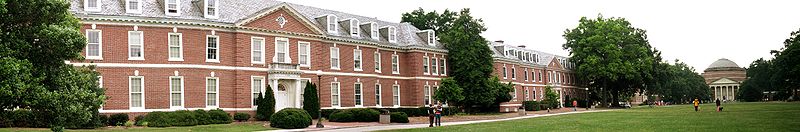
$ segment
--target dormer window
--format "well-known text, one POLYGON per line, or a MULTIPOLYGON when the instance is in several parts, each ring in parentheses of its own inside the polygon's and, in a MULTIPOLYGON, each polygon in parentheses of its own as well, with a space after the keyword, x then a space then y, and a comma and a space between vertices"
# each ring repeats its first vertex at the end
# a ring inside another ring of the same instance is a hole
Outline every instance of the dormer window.
POLYGON ((205 0, 204 4, 205 14, 205 18, 210 18, 214 19, 218 18, 218 5, 219 0, 205 0))
POLYGON ((164 0, 166 1, 165 6, 165 14, 171 16, 179 16, 180 14, 180 0, 164 0))
POLYGON ((427 39, 429 45, 434 46, 435 46, 436 37, 434 31, 431 30, 427 32, 428 38, 427 36, 428 41, 427 39))
POLYGON ((337 24, 338 19, 337 16, 333 15, 328 15, 327 18, 327 31, 330 33, 334 33, 338 32, 338 22, 337 24))
POLYGON ((379 40, 379 35, 378 28, 377 24, 373 22, 373 23, 370 24, 370 28, 371 32, 370 34, 372 39, 379 40))
POLYGON ((126 13, 141 14, 142 12, 142 7, 141 0, 126 0, 126 13))
POLYGON ((397 41, 396 36, 397 35, 395 27, 390 26, 389 28, 388 26, 388 41, 393 43, 397 41))
POLYGON ((86 11, 97 12, 101 11, 101 4, 102 6, 101 0, 84 0, 84 10, 86 11))
POLYGON ((359 25, 359 21, 356 19, 350 19, 350 32, 351 36, 356 37, 360 36, 360 27, 357 25, 359 25))

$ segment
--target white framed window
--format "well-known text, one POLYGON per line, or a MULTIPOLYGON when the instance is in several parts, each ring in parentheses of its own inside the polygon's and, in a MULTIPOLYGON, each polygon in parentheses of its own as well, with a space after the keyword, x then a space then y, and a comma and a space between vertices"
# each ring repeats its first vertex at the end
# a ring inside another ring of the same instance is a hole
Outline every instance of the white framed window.
POLYGON ((179 16, 181 12, 180 13, 181 4, 180 0, 164 0, 167 2, 163 5, 165 5, 165 14, 169 16, 179 16))
POLYGON ((440 61, 440 75, 445 76, 446 74, 446 60, 445 58, 441 58, 440 61))
POLYGON ((86 47, 86 59, 89 59, 102 60, 102 30, 88 29, 86 31, 87 44, 86 47))
POLYGON ((334 15, 328 15, 327 18, 327 31, 330 33, 338 33, 338 17, 334 15))
POLYGON ((534 102, 537 98, 536 89, 536 88, 534 87, 531 92, 532 92, 534 102))
POLYGON ((523 73, 524 73, 524 80, 527 81, 528 81, 529 77, 528 79, 528 69, 526 68, 523 73))
POLYGON ((512 92, 509 94, 511 94, 514 101, 518 100, 517 99, 517 91, 515 87, 512 87, 512 92))
POLYGON ((363 93, 362 84, 358 82, 354 84, 354 101, 356 107, 362 107, 363 105, 363 93))
POLYGON ((438 75, 438 58, 432 58, 431 62, 430 60, 431 66, 431 74, 434 75, 438 75))
POLYGON ((424 55, 422 61, 423 68, 422 68, 424 76, 425 75, 430 75, 429 59, 429 57, 425 56, 424 55))
POLYGON ((370 30, 371 28, 370 34, 371 38, 375 40, 379 40, 380 38, 379 34, 379 30, 377 24, 373 22, 373 23, 370 24, 370 30))
POLYGON ((547 78, 548 82, 549 83, 553 83, 553 79, 554 79, 552 72, 553 71, 548 71, 548 80, 547 78))
POLYGON ((214 19, 218 18, 219 14, 218 16, 219 4, 219 0, 205 0, 204 4, 205 10, 204 14, 205 18, 209 18, 214 19))
POLYGON ((353 54, 354 58, 354 71, 360 71, 364 70, 362 68, 362 51, 359 49, 354 49, 354 56, 353 54))
POLYGON ((206 62, 219 62, 219 37, 215 35, 207 35, 206 44, 206 62))
POLYGON ((99 88, 103 88, 103 77, 102 76, 98 76, 98 81, 99 85, 98 86, 99 88))
POLYGON ((381 88, 381 85, 378 83, 376 83, 375 86, 375 96, 376 106, 380 106, 382 105, 381 90, 382 92, 381 88))
POLYGON ((331 87, 331 106, 334 107, 340 107, 340 83, 338 82, 331 82, 330 89, 331 87))
POLYGON ((360 33, 359 20, 355 19, 350 19, 350 33, 352 37, 360 37, 360 33))
POLYGON ((423 89, 424 95, 423 102, 424 100, 424 105, 427 106, 432 103, 431 98, 431 87, 428 85, 424 85, 423 89))
POLYGON ((142 12, 142 4, 141 0, 126 0, 126 6, 125 4, 126 9, 126 13, 139 14, 143 13, 142 12))
POLYGON ((102 8, 101 7, 102 5, 101 0, 84 0, 84 10, 90 12, 97 12, 101 11, 102 8))
POLYGON ((168 40, 169 50, 168 48, 169 54, 169 61, 183 61, 182 42, 182 33, 169 33, 168 36, 168 40))
POLYGON ((143 36, 144 36, 142 31, 129 31, 128 34, 128 47, 129 55, 128 59, 131 60, 144 60, 144 53, 143 36))
POLYGON ((389 27, 388 28, 388 41, 393 43, 397 42, 396 28, 392 26, 391 26, 389 27))
POLYGON ((538 81, 537 80, 536 70, 534 68, 531 72, 531 76, 533 77, 531 81, 534 82, 538 81))
POLYGON ((399 107, 401 105, 400 102, 400 86, 397 84, 396 84, 392 86, 393 103, 394 108, 395 107, 399 107))
POLYGON ((539 82, 543 82, 543 80, 544 80, 542 71, 538 71, 537 74, 538 72, 539 82))
POLYGON ((516 73, 515 66, 512 65, 511 72, 511 76, 513 80, 516 80, 516 73))
POLYGON ((527 88, 524 89, 524 94, 525 98, 524 99, 525 101, 529 101, 530 99, 529 89, 527 88))
POLYGON ((265 48, 264 42, 265 44, 265 39, 261 37, 252 37, 251 40, 251 63, 256 64, 264 64, 264 46, 265 48))
POLYGON ((434 46, 435 46, 436 39, 435 32, 432 30, 431 30, 427 32, 427 37, 428 41, 427 39, 429 45, 434 46))
POLYGON ((379 51, 375 51, 377 52, 374 52, 374 62, 375 72, 380 73, 381 73, 381 55, 379 51))
POLYGON ((503 74, 502 72, 503 78, 503 79, 507 79, 507 69, 505 65, 504 64, 502 70, 503 74))
POLYGON ((392 58, 392 74, 399 74, 399 56, 397 54, 393 54, 391 58, 392 58))
POLYGON ((145 102, 144 97, 144 77, 142 76, 129 76, 129 90, 130 102, 129 109, 144 109, 145 102))
POLYGON ((273 60, 273 62, 286 63, 291 63, 291 59, 289 56, 289 40, 288 38, 276 37, 275 40, 275 52, 273 60))
POLYGON ((183 77, 181 76, 171 76, 169 77, 170 81, 170 108, 173 109, 179 109, 183 108, 184 100, 184 93, 183 95, 184 86, 183 77))
POLYGON ((251 103, 253 107, 259 106, 256 104, 256 100, 260 94, 262 94, 263 91, 265 91, 265 85, 264 76, 251 76, 251 103))
POLYGON ((339 49, 338 47, 331 47, 330 50, 330 57, 331 69, 338 70, 340 69, 339 49))
POLYGON ((310 67, 310 51, 310 43, 308 42, 304 42, 300 41, 299 43, 298 41, 298 61, 300 66, 303 67, 310 67))
POLYGON ((219 106, 219 93, 218 95, 219 87, 219 82, 218 77, 207 77, 206 80, 206 107, 209 108, 218 108, 219 106))

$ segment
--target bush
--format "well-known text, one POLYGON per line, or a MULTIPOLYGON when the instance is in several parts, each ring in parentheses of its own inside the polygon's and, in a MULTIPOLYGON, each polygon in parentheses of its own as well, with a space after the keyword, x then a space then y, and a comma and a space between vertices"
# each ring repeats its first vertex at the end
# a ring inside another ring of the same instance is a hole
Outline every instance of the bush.
POLYGON ((269 118, 271 119, 270 124, 271 127, 288 129, 305 128, 312 124, 311 117, 306 111, 302 109, 292 108, 286 108, 274 114, 269 118))
POLYGON ((210 117, 206 111, 201 109, 199 109, 194 111, 197 121, 197 125, 204 125, 211 124, 210 117))
POLYGON ((103 126, 109 126, 109 117, 108 115, 104 115, 100 114, 102 115, 98 115, 98 122, 103 126))
POLYGON ((310 114, 313 119, 317 119, 319 115, 320 105, 318 98, 316 86, 310 82, 307 82, 304 92, 303 99, 304 97, 303 104, 303 109, 307 111, 306 112, 310 114))
POLYGON ((236 120, 240 122, 249 120, 250 119, 250 115, 246 113, 235 113, 234 118, 236 120))
POLYGON ((390 120, 391 122, 400 123, 407 123, 409 122, 408 117, 408 115, 406 113, 402 112, 392 112, 390 115, 390 120))
POLYGON ((151 112, 146 115, 144 119, 144 120, 148 122, 147 126, 150 127, 167 127, 172 126, 173 123, 176 122, 174 118, 171 118, 171 113, 169 112, 160 112, 156 111, 158 112, 151 112))
POLYGON ((533 111, 540 110, 536 108, 539 106, 539 102, 535 101, 525 101, 524 100, 523 105, 526 111, 533 111))
POLYGON ((327 118, 325 119, 330 119, 330 115, 336 112, 340 111, 340 109, 322 109, 321 112, 322 117, 327 118))
POLYGON ((138 126, 147 126, 142 124, 142 123, 147 122, 144 120, 145 116, 143 115, 139 115, 134 118, 135 122, 135 125, 138 126))
POLYGON ((194 112, 186 110, 178 110, 180 111, 175 111, 171 117, 171 118, 175 119, 176 122, 172 123, 173 126, 193 126, 198 125, 197 115, 194 112))
POLYGON ((135 123, 132 121, 126 121, 124 124, 125 127, 132 127, 135 123))
POLYGON ((129 116, 125 113, 118 113, 110 116, 109 120, 109 124, 115 126, 120 126, 124 125, 125 122, 129 120, 129 116))
POLYGON ((220 109, 214 109, 216 110, 211 110, 207 112, 210 123, 211 124, 227 124, 232 122, 232 119, 230 115, 226 112, 220 109))
POLYGON ((356 108, 352 109, 347 109, 336 112, 330 115, 330 119, 328 119, 332 122, 375 122, 379 120, 379 116, 380 114, 381 113, 376 110, 367 108, 356 108))
POLYGON ((267 86, 266 91, 264 94, 263 99, 261 94, 259 94, 259 96, 256 101, 258 105, 256 109, 256 114, 255 118, 260 121, 269 121, 271 116, 271 115, 275 113, 275 101, 274 94, 270 86, 267 86))

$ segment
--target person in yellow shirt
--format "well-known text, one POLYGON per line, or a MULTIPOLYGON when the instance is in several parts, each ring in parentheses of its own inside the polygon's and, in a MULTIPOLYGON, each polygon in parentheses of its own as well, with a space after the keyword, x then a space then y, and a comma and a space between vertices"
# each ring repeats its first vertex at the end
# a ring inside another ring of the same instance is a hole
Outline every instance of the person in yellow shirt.
POLYGON ((694 108, 696 112, 698 111, 699 101, 698 99, 694 99, 693 104, 694 104, 694 108))

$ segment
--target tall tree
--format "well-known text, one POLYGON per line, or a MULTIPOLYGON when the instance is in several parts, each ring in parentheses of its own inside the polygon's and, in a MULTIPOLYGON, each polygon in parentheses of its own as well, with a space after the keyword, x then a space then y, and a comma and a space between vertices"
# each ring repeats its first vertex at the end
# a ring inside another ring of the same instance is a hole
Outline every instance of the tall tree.
POLYGON ((465 98, 465 96, 463 96, 463 88, 462 88, 458 85, 456 81, 449 77, 447 78, 443 78, 441 81, 440 86, 436 91, 434 97, 434 99, 444 102, 450 103, 448 104, 450 105, 459 106, 461 105, 457 103, 461 103, 465 98))
POLYGON ((257 104, 259 104, 256 109, 257 109, 256 114, 256 119, 262 121, 269 121, 271 116, 275 113, 275 100, 274 93, 270 86, 268 85, 267 84, 266 93, 264 93, 263 98, 262 97, 261 99, 262 95, 258 95, 260 99, 257 100, 257 104))
MULTIPOLYGON (((577 27, 573 29, 567 29, 562 36, 566 39, 566 43, 561 47, 570 51, 571 61, 577 65, 576 71, 577 77, 581 80, 587 80, 590 92, 597 93, 604 105, 609 101, 616 102, 630 96, 639 89, 646 87, 645 82, 652 79, 653 64, 657 62, 654 52, 647 39, 646 31, 632 26, 631 23, 623 18, 604 18, 600 15, 595 19, 591 19, 584 17, 581 18, 577 27)), ((610 103, 616 107, 619 103, 610 103)))
POLYGON ((82 60, 83 58, 80 53, 86 44, 86 39, 79 31, 80 23, 68 10, 70 5, 68 0, 0 0, 0 53, 0 95, 0 110, 10 110, 15 108, 30 109, 38 115, 50 118, 47 122, 55 130, 63 130, 60 128, 92 128, 96 126, 99 115, 97 111, 105 99, 104 92, 98 85, 98 73, 94 71, 92 67, 75 67, 65 64, 64 60, 82 60))
POLYGON ((310 114, 313 119, 317 119, 319 114, 320 106, 316 85, 310 82, 307 82, 306 85, 304 92, 303 109, 305 110, 310 114))
POLYGON ((793 100, 800 100, 797 94, 800 89, 800 30, 790 32, 790 37, 784 41, 784 47, 780 50, 772 52, 775 54, 774 67, 775 73, 773 77, 777 81, 775 87, 777 87, 780 92, 787 95, 784 99, 791 95, 793 100))

